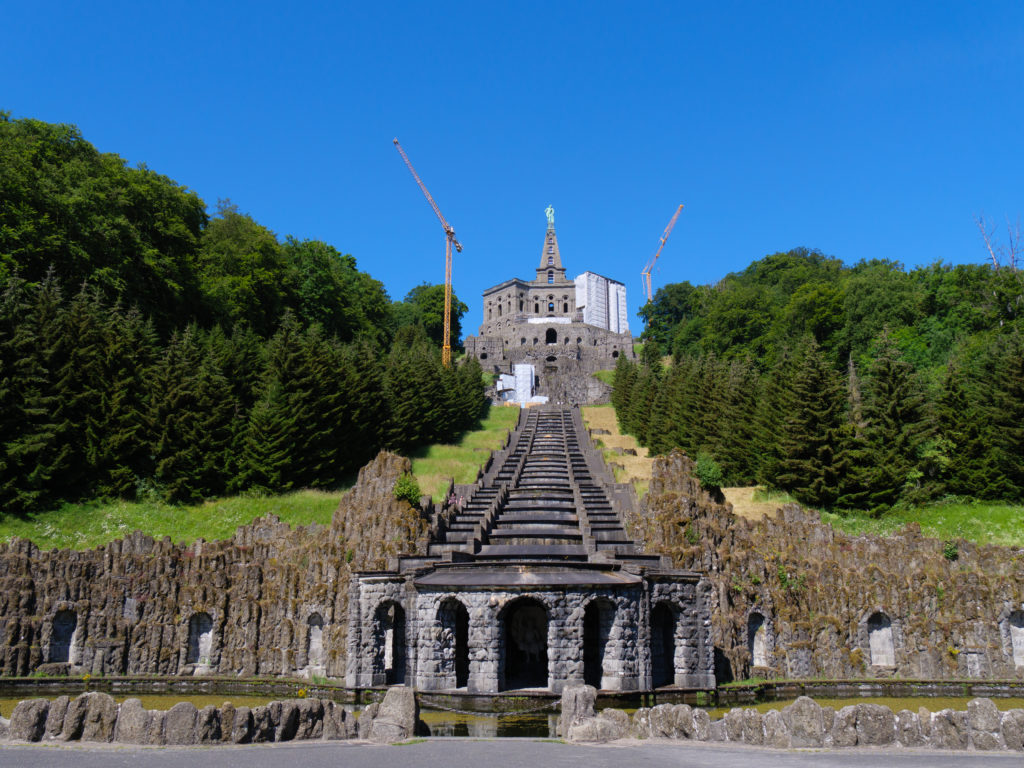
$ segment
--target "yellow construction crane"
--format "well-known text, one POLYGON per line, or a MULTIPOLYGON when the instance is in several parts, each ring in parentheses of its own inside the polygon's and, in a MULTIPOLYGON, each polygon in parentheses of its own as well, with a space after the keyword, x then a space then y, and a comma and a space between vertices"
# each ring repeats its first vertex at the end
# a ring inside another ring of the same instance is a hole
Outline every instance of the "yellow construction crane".
POLYGON ((415 170, 396 137, 393 142, 408 168, 443 226, 446 236, 446 250, 445 273, 442 361, 444 367, 450 367, 451 359, 451 347, 450 343, 451 327, 452 260, 452 246, 458 252, 462 253, 463 247, 456 237, 454 230, 447 222, 436 203, 415 170))
POLYGON ((660 240, 658 248, 655 254, 648 262, 642 271, 641 275, 647 301, 649 302, 653 299, 651 279, 651 273, 670 234, 684 206, 680 204, 667 226, 660 240))

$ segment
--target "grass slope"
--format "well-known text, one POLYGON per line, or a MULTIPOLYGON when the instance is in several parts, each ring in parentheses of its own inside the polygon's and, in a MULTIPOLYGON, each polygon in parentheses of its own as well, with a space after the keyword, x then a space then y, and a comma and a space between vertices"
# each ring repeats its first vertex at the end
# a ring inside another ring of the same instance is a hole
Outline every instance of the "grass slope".
MULTIPOLYGON (((168 536, 175 542, 190 543, 200 538, 210 541, 230 538, 238 526, 248 524, 255 518, 273 514, 290 525, 329 524, 346 488, 333 491, 304 490, 282 495, 261 497, 236 496, 207 501, 194 505, 172 505, 157 501, 95 501, 63 505, 59 508, 25 517, 0 516, 0 543, 16 536, 31 540, 41 548, 90 549, 139 530, 156 538, 168 536)), ((519 408, 496 407, 491 409, 480 430, 466 433, 456 445, 433 445, 413 457, 414 472, 422 490, 439 498, 447 488, 448 478, 454 476, 457 482, 472 482, 491 450, 500 447, 508 431, 515 427, 519 408)))
POLYGON ((978 543, 1020 547, 1024 545, 1024 506, 984 502, 944 502, 914 507, 894 508, 877 518, 858 513, 841 515, 823 512, 820 517, 835 528, 855 535, 865 533, 889 535, 911 522, 920 524, 922 533, 926 536, 948 541, 960 538, 978 543))
POLYGON ((25 518, 7 517, 0 519, 0 542, 15 536, 30 539, 41 548, 89 549, 140 530, 156 538, 170 536, 173 541, 190 543, 200 538, 210 541, 230 538, 238 526, 247 524, 257 517, 273 514, 289 524, 329 523, 344 490, 332 492, 304 490, 284 495, 263 497, 234 496, 186 506, 171 505, 161 502, 94 501, 76 504, 65 504, 54 510, 33 514, 25 518))
POLYGON ((475 481, 478 469, 483 465, 492 451, 502 447, 508 432, 514 429, 519 416, 519 407, 493 406, 481 424, 481 429, 464 434, 457 444, 433 444, 412 456, 413 472, 423 494, 429 494, 436 501, 440 501, 446 492, 451 478, 457 483, 471 483, 475 481))

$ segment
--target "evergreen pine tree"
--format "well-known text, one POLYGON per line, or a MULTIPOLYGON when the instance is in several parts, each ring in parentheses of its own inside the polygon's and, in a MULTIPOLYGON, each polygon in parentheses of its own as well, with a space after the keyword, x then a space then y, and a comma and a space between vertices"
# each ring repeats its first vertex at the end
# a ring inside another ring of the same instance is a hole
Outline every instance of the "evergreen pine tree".
POLYGON ((778 437, 780 456, 774 483, 787 490, 801 502, 816 506, 830 506, 836 499, 840 490, 835 463, 838 435, 842 422, 842 400, 836 374, 813 337, 808 337, 797 352, 794 372, 778 437))

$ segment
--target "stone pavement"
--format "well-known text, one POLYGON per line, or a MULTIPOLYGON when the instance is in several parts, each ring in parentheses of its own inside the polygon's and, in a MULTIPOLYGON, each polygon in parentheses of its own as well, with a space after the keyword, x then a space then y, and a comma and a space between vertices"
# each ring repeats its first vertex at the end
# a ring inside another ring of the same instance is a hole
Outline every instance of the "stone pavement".
POLYGON ((456 739, 431 739, 399 746, 379 746, 349 742, 291 743, 233 747, 145 748, 92 744, 11 745, 0 748, 0 766, 6 768, 112 768, 143 765, 149 768, 218 768, 222 766, 243 766, 247 768, 276 768, 285 763, 310 768, 462 768, 486 765, 496 768, 633 768, 745 768, 756 763, 759 768, 948 768, 992 766, 998 768, 1021 765, 1020 754, 865 748, 854 750, 773 750, 733 746, 683 744, 668 742, 622 742, 600 747, 570 745, 552 741, 510 739, 488 740, 456 739))

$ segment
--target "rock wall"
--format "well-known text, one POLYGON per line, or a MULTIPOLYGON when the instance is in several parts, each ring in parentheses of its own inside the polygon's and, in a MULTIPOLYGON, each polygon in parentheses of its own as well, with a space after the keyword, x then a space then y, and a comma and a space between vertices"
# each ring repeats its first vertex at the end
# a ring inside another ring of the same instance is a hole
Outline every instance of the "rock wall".
POLYGON ((1024 677, 1024 654, 1020 646, 1024 603, 1024 550, 958 541, 955 561, 945 555, 943 542, 925 537, 913 523, 893 537, 848 536, 821 522, 816 512, 788 504, 772 517, 753 522, 734 516, 729 505, 717 503, 696 481, 691 460, 680 452, 656 460, 648 496, 627 521, 627 530, 650 551, 670 555, 677 567, 703 571, 714 584, 711 612, 719 682, 756 676, 817 677, 839 678, 877 676, 942 679, 979 677, 1012 679, 1024 677))
POLYGON ((115 674, 321 675, 342 678, 346 664, 347 604, 351 571, 383 568, 398 552, 425 553, 428 523, 419 512, 391 495, 395 480, 410 469, 409 460, 383 452, 361 470, 357 483, 343 498, 329 526, 290 527, 271 515, 239 528, 232 540, 175 545, 167 537, 159 541, 139 533, 88 551, 58 550, 42 551, 28 541, 16 539, 0 547, 0 675, 26 675, 38 670, 58 674, 64 671, 115 674))

